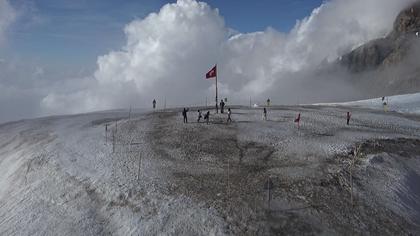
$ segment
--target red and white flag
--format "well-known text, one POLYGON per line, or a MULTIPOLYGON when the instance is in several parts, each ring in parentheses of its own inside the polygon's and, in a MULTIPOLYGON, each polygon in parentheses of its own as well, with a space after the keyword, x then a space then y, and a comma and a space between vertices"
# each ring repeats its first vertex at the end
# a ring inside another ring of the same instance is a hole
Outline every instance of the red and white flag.
POLYGON ((217 65, 216 65, 207 73, 206 74, 206 79, 211 79, 217 77, 217 65))

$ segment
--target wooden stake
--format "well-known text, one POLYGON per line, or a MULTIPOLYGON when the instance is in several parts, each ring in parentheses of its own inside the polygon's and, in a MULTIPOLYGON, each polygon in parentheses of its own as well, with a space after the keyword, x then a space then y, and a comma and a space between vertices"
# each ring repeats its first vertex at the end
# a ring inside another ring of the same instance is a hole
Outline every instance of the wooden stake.
POLYGON ((115 132, 113 132, 113 144, 112 142, 113 148, 113 153, 115 153, 115 132))
POLYGON ((351 189, 351 203, 352 207, 354 206, 353 199, 353 182, 352 171, 353 171, 351 166, 350 177, 350 183, 351 187, 350 185, 351 189))
POLYGON ((140 178, 141 164, 141 155, 139 152, 139 157, 138 172, 137 179, 139 182, 140 178))
POLYGON ((110 124, 105 124, 105 133, 106 145, 107 143, 107 139, 108 125, 110 124))
MULTIPOLYGON (((257 196, 255 196, 254 199, 254 212, 257 219, 257 196)), ((258 191, 257 194, 255 195, 258 195, 258 191)))
POLYGON ((166 95, 164 98, 164 112, 166 109, 166 95))
POLYGON ((216 86, 216 94, 215 98, 216 102, 216 113, 218 113, 218 80, 217 73, 218 75, 217 68, 217 63, 216 65, 216 76, 215 80, 216 86))
POLYGON ((267 199, 267 206, 269 211, 270 209, 270 204, 271 196, 271 191, 270 193, 271 189, 271 185, 270 187, 271 180, 270 182, 270 177, 268 177, 267 182, 267 194, 268 192, 267 199))
POLYGON ((355 147, 354 156, 351 163, 350 170, 350 185, 351 203, 352 207, 354 207, 354 203, 353 190, 353 174, 354 164, 361 148, 361 146, 357 147, 355 147))
POLYGON ((229 157, 228 159, 228 168, 227 175, 228 173, 227 180, 227 186, 228 192, 227 190, 228 194, 227 194, 229 198, 230 190, 230 183, 229 179, 230 171, 230 166, 229 157))

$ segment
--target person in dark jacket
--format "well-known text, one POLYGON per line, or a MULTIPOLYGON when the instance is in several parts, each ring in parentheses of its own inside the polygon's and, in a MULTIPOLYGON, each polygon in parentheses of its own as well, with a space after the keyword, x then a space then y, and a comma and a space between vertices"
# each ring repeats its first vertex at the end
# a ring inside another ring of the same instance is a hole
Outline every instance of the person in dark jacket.
POLYGON ((202 117, 202 113, 199 109, 198 111, 198 116, 197 123, 200 123, 200 121, 202 117))
POLYGON ((267 118, 267 110, 264 106, 263 111, 263 120, 265 120, 266 122, 267 118))
POLYGON ((205 119, 207 124, 209 124, 209 119, 210 113, 208 110, 204 117, 204 119, 205 119))
POLYGON ((188 123, 187 113, 189 109, 188 108, 184 108, 182 113, 183 117, 183 121, 184 123, 188 123))
POLYGON ((351 118, 351 113, 349 112, 347 112, 347 124, 348 126, 351 118))
POLYGON ((224 113, 224 108, 225 104, 223 100, 223 98, 220 103, 221 113, 224 113))
POLYGON ((152 103, 153 105, 153 109, 157 108, 156 107, 156 100, 154 99, 152 103))

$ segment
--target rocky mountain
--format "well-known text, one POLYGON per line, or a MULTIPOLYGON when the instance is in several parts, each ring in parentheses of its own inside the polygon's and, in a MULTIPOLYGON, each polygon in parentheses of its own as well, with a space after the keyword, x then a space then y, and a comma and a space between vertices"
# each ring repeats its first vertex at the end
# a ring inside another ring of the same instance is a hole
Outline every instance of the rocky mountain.
POLYGON ((366 44, 361 46, 349 53, 343 56, 340 61, 340 64, 343 65, 353 72, 364 72, 370 70, 377 69, 382 66, 394 65, 403 61, 407 56, 412 46, 420 39, 418 35, 420 31, 420 2, 418 2, 413 5, 405 9, 399 14, 394 23, 393 31, 386 37, 374 40, 366 44))
POLYGON ((367 97, 375 96, 390 95, 404 93, 416 92, 420 91, 420 63, 417 62, 420 57, 420 0, 399 13, 394 23, 393 30, 386 37, 373 40, 359 47, 347 54, 342 56, 338 62, 338 64, 345 68, 351 75, 352 83, 367 92, 367 97))

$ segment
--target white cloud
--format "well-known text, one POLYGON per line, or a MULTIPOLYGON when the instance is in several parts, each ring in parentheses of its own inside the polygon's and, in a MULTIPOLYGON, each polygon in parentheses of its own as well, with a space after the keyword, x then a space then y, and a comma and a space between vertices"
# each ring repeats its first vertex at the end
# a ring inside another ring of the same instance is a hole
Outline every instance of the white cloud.
MULTIPOLYGON (((280 33, 272 29, 268 29, 263 32, 240 35, 231 38, 224 46, 223 54, 224 64, 227 68, 225 78, 227 78, 226 85, 230 92, 234 91, 236 96, 244 98, 248 95, 253 97, 278 96, 280 91, 290 91, 293 86, 294 93, 302 93, 311 91, 304 91, 296 85, 290 86, 290 78, 303 76, 296 73, 318 67, 324 61, 331 62, 352 49, 370 40, 384 36, 392 30, 393 23, 400 10, 414 0, 407 0, 396 1, 391 0, 332 0, 313 10, 311 15, 302 20, 297 22, 296 26, 287 34, 280 33)), ((291 102, 283 100, 289 97, 288 94, 281 96, 283 102, 291 102)), ((313 75, 307 75, 307 81, 311 80, 313 75)))
POLYGON ((38 66, 35 68, 34 75, 34 76, 38 77, 43 76, 45 72, 43 68, 44 67, 38 66))
POLYGON ((51 93, 43 99, 41 105, 47 112, 76 112, 133 106, 149 106, 152 99, 156 98, 161 102, 165 96, 170 105, 190 105, 202 103, 207 95, 211 101, 213 94, 213 83, 203 79, 205 73, 217 61, 219 68, 221 97, 228 97, 236 101, 245 101, 251 96, 255 97, 276 96, 276 91, 284 91, 300 87, 292 82, 292 78, 301 71, 316 67, 324 61, 332 61, 345 52, 369 40, 386 35, 391 30, 393 21, 400 10, 414 0, 332 0, 325 3, 306 18, 298 22, 290 33, 282 33, 270 28, 262 32, 231 35, 234 30, 228 28, 216 9, 212 9, 208 4, 191 0, 177 0, 179 2, 165 5, 158 13, 153 13, 143 19, 135 20, 125 27, 127 42, 123 48, 98 58, 98 68, 85 89, 69 93, 57 92, 51 93))
POLYGON ((16 12, 14 9, 7 0, 0 0, 0 42, 4 40, 5 34, 10 25, 13 23, 16 17, 16 12))

